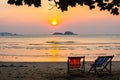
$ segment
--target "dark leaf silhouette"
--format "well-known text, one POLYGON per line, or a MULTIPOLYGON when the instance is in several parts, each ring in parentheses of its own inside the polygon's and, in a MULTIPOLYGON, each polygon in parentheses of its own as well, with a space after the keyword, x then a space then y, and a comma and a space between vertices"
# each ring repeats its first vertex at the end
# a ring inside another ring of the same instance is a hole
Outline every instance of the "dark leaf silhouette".
POLYGON ((41 0, 8 0, 8 4, 14 5, 15 4, 17 6, 22 6, 23 4, 26 5, 30 6, 34 5, 36 7, 40 7, 41 5, 41 0))
MULTIPOLYGON (((84 6, 88 6, 90 10, 95 9, 95 7, 98 7, 100 8, 100 11, 102 11, 106 10, 110 12, 111 14, 115 15, 119 15, 120 0, 47 0, 50 1, 54 1, 55 5, 53 6, 55 6, 62 11, 62 12, 67 11, 69 6, 72 7, 76 7, 77 5, 84 6), (97 3, 97 6, 96 5, 97 3)), ((36 7, 41 7, 41 0, 8 0, 8 4, 19 6, 20 6, 24 5, 22 4, 30 6, 33 5, 36 7)))

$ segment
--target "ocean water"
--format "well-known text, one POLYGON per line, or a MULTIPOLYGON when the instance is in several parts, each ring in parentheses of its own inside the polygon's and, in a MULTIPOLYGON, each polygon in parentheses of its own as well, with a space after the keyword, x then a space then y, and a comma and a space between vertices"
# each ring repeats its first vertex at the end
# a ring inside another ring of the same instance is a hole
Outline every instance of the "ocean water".
POLYGON ((113 55, 115 56, 113 60, 116 61, 120 61, 120 34, 108 35, 97 35, 87 34, 85 35, 30 35, 12 36, 0 36, 0 61, 21 62, 52 62, 62 62, 60 61, 66 62, 68 56, 85 56, 85 60, 88 61, 94 61, 98 56, 107 55, 113 55))

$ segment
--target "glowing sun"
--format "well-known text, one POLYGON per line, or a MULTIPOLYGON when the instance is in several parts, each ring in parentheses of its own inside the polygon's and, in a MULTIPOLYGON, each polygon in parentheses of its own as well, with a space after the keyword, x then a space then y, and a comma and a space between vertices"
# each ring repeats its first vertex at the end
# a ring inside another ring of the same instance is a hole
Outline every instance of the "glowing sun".
POLYGON ((56 20, 52 20, 51 23, 52 26, 56 26, 58 23, 58 21, 56 20))

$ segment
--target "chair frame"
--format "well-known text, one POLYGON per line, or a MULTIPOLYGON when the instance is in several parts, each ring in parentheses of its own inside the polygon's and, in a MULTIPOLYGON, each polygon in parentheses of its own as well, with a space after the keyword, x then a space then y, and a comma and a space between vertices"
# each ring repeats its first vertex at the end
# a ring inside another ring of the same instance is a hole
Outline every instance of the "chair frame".
POLYGON ((68 70, 67 71, 68 71, 68 74, 73 73, 73 71, 81 71, 81 72, 85 72, 85 56, 81 56, 81 57, 68 57, 68 63, 67 66, 68 66, 68 70), (71 68, 70 61, 71 59, 80 59, 79 65, 75 64, 71 66, 77 66, 77 67, 73 67, 71 68), (79 67, 78 67, 79 66, 79 67))
POLYGON ((92 65, 91 63, 91 67, 89 71, 87 72, 90 73, 92 71, 94 71, 98 76, 100 73, 101 72, 107 72, 112 75, 112 60, 114 56, 115 55, 111 56, 99 56, 95 61, 92 65), (100 69, 96 69, 98 68, 102 68, 100 69), (99 72, 98 70, 99 70, 101 71, 99 72), (101 63, 102 63, 102 64, 101 65, 101 63))

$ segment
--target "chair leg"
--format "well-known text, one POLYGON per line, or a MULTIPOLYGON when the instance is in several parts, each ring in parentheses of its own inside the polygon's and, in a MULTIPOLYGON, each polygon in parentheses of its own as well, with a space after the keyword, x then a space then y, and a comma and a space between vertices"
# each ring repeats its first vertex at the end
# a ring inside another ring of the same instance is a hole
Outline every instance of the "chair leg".
POLYGON ((99 75, 99 73, 96 68, 95 66, 94 68, 95 74, 99 75))
POLYGON ((103 69, 101 70, 102 72, 105 68, 107 72, 112 75, 111 68, 111 64, 112 66, 111 62, 110 60, 110 62, 104 66, 103 65, 103 69), (109 68, 109 70, 107 67, 109 63, 109 68))
POLYGON ((91 69, 92 71, 93 66, 89 69, 88 73, 90 73, 91 69))
POLYGON ((88 72, 89 74, 92 70, 96 73, 95 74, 99 75, 99 74, 95 66, 92 66, 88 72))
POLYGON ((67 69, 68 75, 69 73, 69 62, 68 60, 67 69))
POLYGON ((95 71, 97 70, 95 68, 93 64, 88 72, 89 74, 92 70, 95 71))

